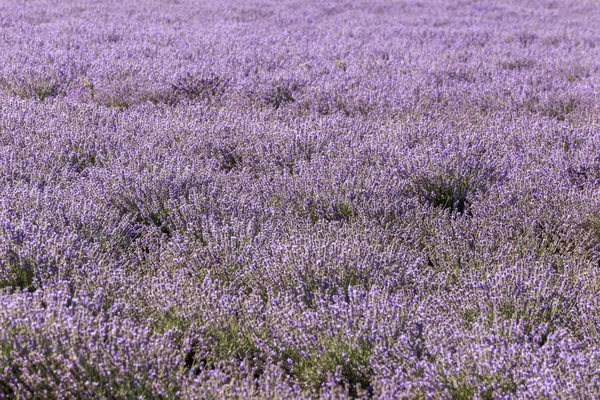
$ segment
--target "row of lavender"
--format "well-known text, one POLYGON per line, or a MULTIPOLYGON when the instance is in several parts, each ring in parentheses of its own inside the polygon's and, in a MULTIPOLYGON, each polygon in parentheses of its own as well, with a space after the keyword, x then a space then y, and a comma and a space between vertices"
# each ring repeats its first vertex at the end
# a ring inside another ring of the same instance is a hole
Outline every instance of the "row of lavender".
POLYGON ((209 2, 146 0, 142 2, 2 2, 0 10, 0 398, 519 398, 587 398, 600 396, 600 109, 600 6, 592 2, 447 1, 209 2))

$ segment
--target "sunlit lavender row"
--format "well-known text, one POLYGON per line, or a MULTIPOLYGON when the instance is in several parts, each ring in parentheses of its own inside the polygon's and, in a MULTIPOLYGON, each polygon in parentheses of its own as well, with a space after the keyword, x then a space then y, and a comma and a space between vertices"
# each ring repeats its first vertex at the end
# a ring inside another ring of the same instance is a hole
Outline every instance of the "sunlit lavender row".
POLYGON ((269 1, 17 1, 0 1, 0 399, 218 399, 241 398, 286 399, 581 399, 600 398, 600 2, 580 0, 269 1))

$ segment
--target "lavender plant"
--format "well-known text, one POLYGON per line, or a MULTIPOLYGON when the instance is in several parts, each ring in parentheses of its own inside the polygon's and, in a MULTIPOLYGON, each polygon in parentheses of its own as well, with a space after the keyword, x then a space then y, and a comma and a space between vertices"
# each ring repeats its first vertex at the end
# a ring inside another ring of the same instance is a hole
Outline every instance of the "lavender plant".
POLYGON ((0 7, 0 398, 145 398, 281 398, 563 399, 600 397, 600 157, 599 113, 600 5, 582 0, 521 2, 517 1, 259 1, 21 2, 7 0, 0 7))

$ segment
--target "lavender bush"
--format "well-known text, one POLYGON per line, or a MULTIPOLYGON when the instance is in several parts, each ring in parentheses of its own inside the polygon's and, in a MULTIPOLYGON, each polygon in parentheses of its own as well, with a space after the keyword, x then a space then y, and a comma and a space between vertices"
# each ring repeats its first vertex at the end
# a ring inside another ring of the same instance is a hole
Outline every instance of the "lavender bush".
POLYGON ((600 48, 600 4, 589 1, 318 1, 103 1, 21 2, 6 0, 0 6, 0 399, 106 398, 115 399, 277 398, 564 399, 600 397, 600 48))

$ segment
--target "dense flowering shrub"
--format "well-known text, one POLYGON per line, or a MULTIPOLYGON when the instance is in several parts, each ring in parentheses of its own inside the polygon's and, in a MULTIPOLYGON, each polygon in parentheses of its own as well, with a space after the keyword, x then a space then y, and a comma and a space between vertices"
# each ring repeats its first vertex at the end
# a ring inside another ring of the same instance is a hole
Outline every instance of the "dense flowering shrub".
POLYGON ((0 399, 137 398, 270 398, 565 399, 600 398, 600 3, 582 0, 490 1, 188 1, 4 1, 0 5, 0 399))

